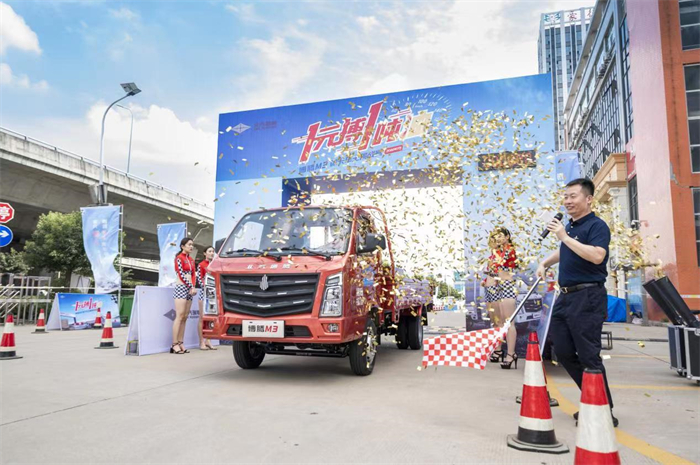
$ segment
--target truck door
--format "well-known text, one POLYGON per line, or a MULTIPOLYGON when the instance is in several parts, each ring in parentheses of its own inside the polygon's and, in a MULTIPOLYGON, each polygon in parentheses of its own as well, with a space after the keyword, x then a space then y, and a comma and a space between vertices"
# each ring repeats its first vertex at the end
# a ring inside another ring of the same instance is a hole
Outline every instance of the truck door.
MULTIPOLYGON (((357 287, 362 290, 362 299, 364 304, 361 311, 364 313, 374 306, 378 306, 378 298, 375 284, 377 275, 381 264, 381 251, 376 251, 368 253, 357 254, 359 273, 360 286, 357 287)), ((365 242, 366 235, 370 233, 376 233, 376 228, 370 215, 363 211, 356 222, 357 252, 365 242)))

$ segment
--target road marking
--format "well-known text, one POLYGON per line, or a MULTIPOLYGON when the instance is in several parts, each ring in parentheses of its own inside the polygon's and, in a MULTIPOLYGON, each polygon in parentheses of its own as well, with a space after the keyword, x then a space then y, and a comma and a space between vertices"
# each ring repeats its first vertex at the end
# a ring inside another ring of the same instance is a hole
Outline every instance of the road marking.
MULTIPOLYGON (((700 392, 700 388, 693 386, 671 386, 649 385, 619 385, 611 384, 609 388, 616 389, 632 389, 647 390, 670 391, 695 391, 700 392)), ((577 387, 577 385, 573 383, 557 383, 556 386, 559 387, 577 387)))
POLYGON ((611 355, 611 358, 653 358, 657 359, 662 358, 669 362, 669 357, 665 357, 661 356, 657 357, 650 355, 638 355, 627 354, 623 355, 611 355))
MULTIPOLYGON (((618 443, 658 462, 664 465, 694 465, 694 463, 665 450, 652 445, 619 429, 616 429, 616 438, 618 443)), ((575 405, 562 395, 557 386, 566 387, 569 385, 563 384, 556 384, 550 381, 548 384, 548 388, 550 395, 558 400, 560 409, 567 415, 572 416, 578 409, 575 405)), ((576 386, 574 383, 570 385, 576 386)))

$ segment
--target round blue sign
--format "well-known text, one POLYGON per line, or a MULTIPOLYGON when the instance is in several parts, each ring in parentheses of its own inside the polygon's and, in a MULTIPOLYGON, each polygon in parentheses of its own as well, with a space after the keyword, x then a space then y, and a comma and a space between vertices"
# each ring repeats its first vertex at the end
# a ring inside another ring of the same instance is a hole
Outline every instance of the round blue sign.
POLYGON ((13 236, 12 230, 8 227, 3 225, 0 225, 0 247, 2 247, 6 246, 12 242, 13 236))

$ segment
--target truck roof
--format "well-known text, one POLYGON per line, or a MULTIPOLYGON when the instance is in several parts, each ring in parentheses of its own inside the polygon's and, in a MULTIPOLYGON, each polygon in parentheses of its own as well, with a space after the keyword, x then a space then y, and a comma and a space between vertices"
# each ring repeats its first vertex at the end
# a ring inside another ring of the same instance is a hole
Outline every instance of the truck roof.
POLYGON ((301 205, 297 206, 279 207, 274 208, 262 209, 254 211, 249 212, 248 214, 268 212, 271 211, 285 211, 299 209, 311 209, 315 208, 326 209, 349 209, 353 210, 360 209, 366 209, 379 210, 379 208, 372 206, 350 205, 301 205))

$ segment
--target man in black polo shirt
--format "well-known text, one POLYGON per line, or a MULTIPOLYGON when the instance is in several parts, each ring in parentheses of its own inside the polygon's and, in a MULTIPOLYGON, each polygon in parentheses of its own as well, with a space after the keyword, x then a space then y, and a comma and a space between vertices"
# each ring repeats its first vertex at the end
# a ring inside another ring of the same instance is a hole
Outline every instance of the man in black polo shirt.
MULTIPOLYGON (((561 291, 554 305, 549 332, 551 336, 557 358, 581 389, 584 368, 602 370, 608 398, 611 409, 613 404, 605 370, 600 356, 602 327, 607 315, 607 293, 604 285, 607 275, 607 265, 610 237, 609 226, 590 210, 594 192, 594 185, 590 179, 576 179, 567 184, 564 196, 564 206, 571 217, 566 227, 557 219, 551 221, 546 228, 561 242, 560 249, 541 262, 537 270, 537 275, 544 278, 546 269, 559 262, 559 284, 561 291)), ((613 416, 613 424, 617 427, 618 421, 613 416)), ((573 416, 577 421, 578 412, 573 416)))

